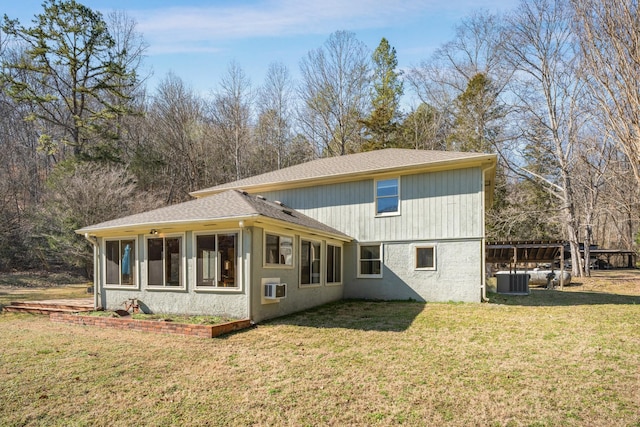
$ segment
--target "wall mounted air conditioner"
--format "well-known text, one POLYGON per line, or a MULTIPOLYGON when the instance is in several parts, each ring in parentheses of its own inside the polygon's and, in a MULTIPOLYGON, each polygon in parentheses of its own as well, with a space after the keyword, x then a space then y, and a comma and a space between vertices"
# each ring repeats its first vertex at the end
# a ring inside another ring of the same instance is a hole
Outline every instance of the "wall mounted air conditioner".
POLYGON ((286 289, 287 283, 268 283, 264 285, 264 299, 277 299, 286 298, 286 289))

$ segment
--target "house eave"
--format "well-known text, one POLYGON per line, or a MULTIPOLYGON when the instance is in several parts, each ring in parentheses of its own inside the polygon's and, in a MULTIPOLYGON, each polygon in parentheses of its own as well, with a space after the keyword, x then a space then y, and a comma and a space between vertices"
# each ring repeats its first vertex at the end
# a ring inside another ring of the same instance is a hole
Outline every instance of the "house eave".
POLYGON ((231 229, 257 225, 261 227, 268 225, 309 235, 320 236, 348 243, 352 238, 343 234, 305 226, 257 214, 220 218, 178 221, 150 222, 128 225, 96 228, 88 227, 76 230, 77 234, 88 236, 105 237, 132 235, 149 235, 153 229, 160 235, 213 228, 219 228, 231 229), (244 222, 241 227, 240 221, 244 222))
POLYGON ((78 234, 102 237, 117 234, 149 234, 152 229, 156 230, 163 233, 180 232, 199 228, 227 226, 232 226, 235 221, 237 227, 239 227, 239 222, 254 220, 261 215, 255 214, 253 215, 245 215, 214 218, 181 220, 175 221, 148 221, 140 223, 110 226, 104 227, 86 227, 74 231, 78 234))
POLYGON ((485 200, 485 209, 489 209, 493 205, 496 179, 496 172, 497 164, 494 160, 494 162, 490 164, 486 164, 482 166, 483 176, 483 188, 485 200))
POLYGON ((353 240, 352 238, 344 234, 331 232, 330 231, 317 229, 300 225, 262 216, 253 222, 262 228, 266 225, 280 228, 285 230, 289 230, 295 232, 312 236, 319 236, 347 243, 353 240))
POLYGON ((488 154, 468 159, 452 159, 424 164, 392 167, 380 169, 334 175, 326 175, 282 182, 273 182, 248 185, 233 185, 218 187, 191 192, 190 195, 196 198, 211 196, 229 190, 242 190, 252 194, 257 194, 264 192, 292 189, 311 186, 335 184, 353 181, 356 179, 383 178, 388 176, 409 175, 424 172, 437 172, 445 170, 460 169, 471 167, 478 167, 489 169, 494 168, 497 160, 495 154, 488 154))

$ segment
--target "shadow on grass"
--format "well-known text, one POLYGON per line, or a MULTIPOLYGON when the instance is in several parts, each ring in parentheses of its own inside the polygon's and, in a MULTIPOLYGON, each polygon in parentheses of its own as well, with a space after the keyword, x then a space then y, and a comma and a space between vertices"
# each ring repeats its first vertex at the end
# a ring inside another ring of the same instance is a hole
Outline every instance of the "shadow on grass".
POLYGON ((399 332, 406 330, 423 310, 427 303, 411 301, 379 301, 357 300, 342 300, 297 313, 264 322, 271 325, 281 324, 322 328, 339 328, 363 330, 399 332))
POLYGON ((640 296, 623 295, 607 293, 569 290, 563 290, 531 289, 531 293, 527 296, 498 294, 494 293, 489 294, 490 303, 497 304, 520 306, 567 306, 590 305, 603 305, 607 304, 622 305, 631 305, 640 304, 640 296))

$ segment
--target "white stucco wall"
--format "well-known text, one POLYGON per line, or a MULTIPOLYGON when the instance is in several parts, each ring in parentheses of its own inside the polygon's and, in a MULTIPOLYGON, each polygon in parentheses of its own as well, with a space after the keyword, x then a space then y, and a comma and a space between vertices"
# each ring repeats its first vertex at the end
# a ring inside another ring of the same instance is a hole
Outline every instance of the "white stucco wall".
MULTIPOLYGON (((183 249, 185 254, 184 271, 183 279, 185 283, 184 289, 150 289, 147 285, 145 240, 143 235, 134 236, 137 242, 136 261, 134 269, 136 274, 135 281, 136 285, 132 288, 120 287, 105 287, 104 253, 104 239, 99 239, 99 303, 104 309, 111 310, 125 309, 125 302, 132 298, 137 298, 141 308, 144 312, 154 313, 196 315, 223 315, 238 318, 248 318, 248 302, 244 280, 245 274, 245 263, 238 261, 238 271, 241 285, 238 289, 200 290, 195 289, 195 261, 193 257, 193 232, 183 232, 184 240, 183 249)), ((245 257, 250 248, 244 243, 240 248, 245 257)), ((240 239, 244 239, 243 233, 237 230, 240 239)), ((212 234, 217 231, 211 230, 212 234)))
MULTIPOLYGON (((263 263, 263 229, 254 226, 253 231, 252 245, 254 250, 252 256, 251 300, 252 306, 252 319, 256 322, 282 316, 307 309, 333 301, 341 300, 343 296, 344 286, 323 283, 317 286, 300 286, 299 274, 300 250, 299 252, 301 235, 291 233, 294 237, 294 265, 290 267, 266 267, 263 263), (262 278, 277 278, 280 283, 287 283, 287 297, 275 303, 263 303, 262 296, 262 278)), ((305 236, 305 238, 319 240, 326 246, 326 239, 320 239, 316 236, 305 236)), ((270 230, 271 233, 277 234, 278 230, 270 230)), ((325 266, 323 258, 322 269, 325 266)))
POLYGON ((225 315, 237 318, 247 318, 247 300, 245 294, 227 294, 195 291, 191 290, 181 291, 148 290, 134 291, 125 291, 109 289, 103 292, 105 308, 111 310, 124 309, 123 303, 130 298, 138 298, 141 308, 148 312, 172 314, 199 315, 225 315))
MULTIPOLYGON (((383 252, 384 262, 382 278, 357 278, 355 262, 347 271, 348 279, 345 288, 345 298, 358 298, 392 300, 414 299, 420 301, 443 302, 451 301, 462 302, 480 302, 482 281, 482 240, 454 241, 384 242, 383 252), (425 244, 436 245, 436 269, 432 271, 415 270, 415 247, 425 244)), ((356 259, 356 245, 350 245, 347 255, 356 259)))

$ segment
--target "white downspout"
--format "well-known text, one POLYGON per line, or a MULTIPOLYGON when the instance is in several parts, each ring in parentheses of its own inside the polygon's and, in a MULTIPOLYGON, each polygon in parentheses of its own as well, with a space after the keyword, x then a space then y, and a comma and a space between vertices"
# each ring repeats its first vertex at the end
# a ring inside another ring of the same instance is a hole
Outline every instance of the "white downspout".
POLYGON ((481 197, 482 209, 482 215, 481 222, 482 228, 481 251, 481 302, 487 302, 489 301, 486 294, 486 224, 485 226, 486 218, 486 190, 485 186, 486 180, 486 171, 492 166, 490 165, 482 168, 482 193, 481 197))
POLYGON ((98 301, 99 266, 98 265, 98 244, 97 240, 95 236, 91 236, 87 233, 84 234, 85 239, 91 243, 93 248, 93 263, 94 271, 93 286, 94 310, 97 310, 99 306, 98 301))
POLYGON ((247 298, 247 312, 250 322, 253 322, 252 317, 252 304, 251 281, 251 269, 252 239, 252 234, 250 229, 244 227, 244 222, 240 220, 240 224, 242 232, 242 240, 245 241, 245 232, 247 235, 247 241, 248 245, 247 249, 243 243, 243 248, 244 258, 243 263, 245 267, 243 274, 244 279, 247 298))
POLYGON ((483 238, 481 243, 482 269, 481 267, 482 272, 481 293, 481 302, 487 302, 489 301, 486 295, 486 238, 483 238))

